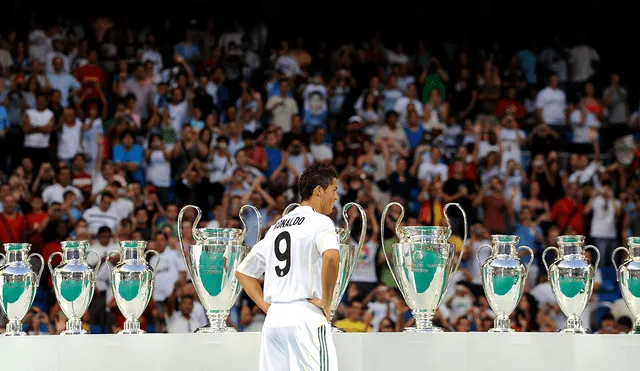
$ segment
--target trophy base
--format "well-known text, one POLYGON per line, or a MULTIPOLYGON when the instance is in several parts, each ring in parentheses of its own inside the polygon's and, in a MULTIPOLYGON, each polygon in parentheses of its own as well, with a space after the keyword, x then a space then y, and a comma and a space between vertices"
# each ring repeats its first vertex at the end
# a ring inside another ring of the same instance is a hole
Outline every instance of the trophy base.
POLYGON ((204 327, 199 328, 194 332, 197 333, 235 333, 238 331, 234 328, 230 327, 214 327, 206 326, 204 327))
POLYGON ((124 329, 118 332, 118 334, 146 334, 146 331, 142 330, 140 327, 140 322, 136 319, 129 319, 125 321, 124 325, 124 329))
POLYGON ((422 328, 410 327, 404 328, 402 332, 415 333, 441 333, 445 331, 443 329, 439 327, 434 326, 432 327, 422 328))
POLYGON ((84 330, 65 330, 61 332, 60 335, 79 335, 88 334, 88 331, 84 330))
POLYGON ((496 327, 489 329, 488 332, 495 333, 513 333, 516 331, 510 328, 494 328, 496 327))
POLYGON ((591 332, 587 329, 582 327, 577 327, 579 328, 567 328, 560 330, 560 333, 573 334, 588 334, 591 332))
POLYGON ((15 318, 10 320, 9 321, 6 326, 6 331, 1 335, 4 336, 25 336, 28 334, 21 329, 23 328, 22 323, 17 319, 15 318))
POLYGON ((126 334, 130 335, 141 334, 146 334, 146 331, 142 330, 122 330, 117 333, 118 334, 126 334))
POLYGON ((18 336, 25 336, 28 334, 25 332, 20 331, 18 332, 7 332, 0 334, 3 336, 9 337, 18 336))

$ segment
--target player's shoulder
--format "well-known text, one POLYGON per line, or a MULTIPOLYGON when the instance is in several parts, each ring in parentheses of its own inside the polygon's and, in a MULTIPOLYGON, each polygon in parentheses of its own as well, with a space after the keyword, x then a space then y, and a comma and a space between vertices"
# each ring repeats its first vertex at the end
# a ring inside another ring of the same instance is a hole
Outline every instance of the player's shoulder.
POLYGON ((323 214, 317 213, 312 213, 311 216, 313 224, 314 227, 318 229, 335 228, 335 224, 333 220, 328 216, 323 214))

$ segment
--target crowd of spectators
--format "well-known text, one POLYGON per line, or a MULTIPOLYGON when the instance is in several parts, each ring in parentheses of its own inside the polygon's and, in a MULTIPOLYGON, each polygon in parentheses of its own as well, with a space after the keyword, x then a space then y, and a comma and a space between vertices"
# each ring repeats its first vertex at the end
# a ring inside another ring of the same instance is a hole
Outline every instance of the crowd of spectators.
MULTIPOLYGON (((453 201, 463 206, 469 221, 469 238, 463 247, 461 214, 451 213, 458 255, 463 254, 463 266, 454 277, 434 321, 450 331, 485 331, 492 326, 494 316, 484 295, 475 253, 494 234, 515 234, 535 252, 524 295, 511 320, 516 331, 557 331, 566 321, 553 296, 540 254, 560 234, 581 234, 598 247, 602 257, 591 302, 583 316, 586 326, 610 333, 628 331, 632 322, 617 287, 609 254, 628 236, 640 235, 639 158, 635 143, 639 116, 633 112, 624 77, 614 71, 599 71, 600 55, 584 40, 571 45, 524 43, 516 50, 393 42, 378 34, 360 43, 312 43, 292 35, 285 40, 272 40, 267 24, 219 29, 211 19, 185 27, 157 30, 100 17, 84 23, 32 20, 28 30, 9 31, 0 36, 0 243, 27 242, 46 259, 66 240, 88 240, 103 259, 124 240, 143 240, 160 254, 153 297, 141 320, 143 329, 156 332, 191 332, 207 322, 182 258, 176 232, 182 227, 188 244, 194 213, 188 211, 182 225, 177 224, 179 209, 190 203, 205 211, 200 227, 239 227, 239 208, 247 203, 259 208, 265 229, 278 220, 287 204, 298 201, 297 180, 304 169, 316 161, 335 165, 339 173, 339 198, 333 218, 341 225, 341 206, 354 200, 365 208, 368 220, 366 242, 334 324, 348 331, 399 331, 414 321, 388 269, 383 252, 393 244, 397 209, 380 225, 382 207, 394 200, 404 205, 406 225, 444 225, 443 205, 453 201), (601 86, 591 83, 597 74, 610 82, 601 86), (380 241, 380 228, 385 230, 385 241, 380 241)), ((106 263, 98 273, 96 293, 83 321, 92 334, 121 330, 124 320, 113 299, 106 263)), ((29 334, 55 334, 64 329, 65 319, 55 299, 50 275, 46 268, 32 309, 24 320, 29 334)), ((259 331, 265 315, 243 294, 233 309, 228 323, 242 331, 259 331)), ((355 245, 362 225, 354 207, 350 211, 355 245)), ((244 215, 250 231, 255 230, 257 217, 244 215)), ((255 233, 248 233, 247 245, 255 243, 255 233)))

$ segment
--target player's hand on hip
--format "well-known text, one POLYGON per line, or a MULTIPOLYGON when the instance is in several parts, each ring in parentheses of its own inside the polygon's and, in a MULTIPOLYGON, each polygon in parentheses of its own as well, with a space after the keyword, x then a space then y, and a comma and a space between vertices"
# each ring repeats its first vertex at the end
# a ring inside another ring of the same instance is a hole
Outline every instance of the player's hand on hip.
POLYGON ((306 300, 321 309, 327 320, 328 321, 330 321, 330 315, 331 311, 330 308, 330 304, 326 306, 320 298, 310 298, 306 300))

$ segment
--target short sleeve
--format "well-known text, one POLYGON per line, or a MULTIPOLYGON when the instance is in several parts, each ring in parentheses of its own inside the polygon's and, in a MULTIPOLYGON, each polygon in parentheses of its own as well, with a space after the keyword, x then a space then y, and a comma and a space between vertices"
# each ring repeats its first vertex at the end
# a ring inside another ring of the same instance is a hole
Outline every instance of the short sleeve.
POLYGON ((327 217, 320 220, 318 229, 315 234, 314 240, 316 247, 318 251, 321 255, 327 250, 332 249, 339 250, 338 236, 337 235, 335 226, 333 222, 327 217))
POLYGON ((267 239, 263 239, 255 244, 247 256, 240 264, 236 270, 245 275, 258 279, 265 273, 266 260, 266 253, 268 244, 267 239))

